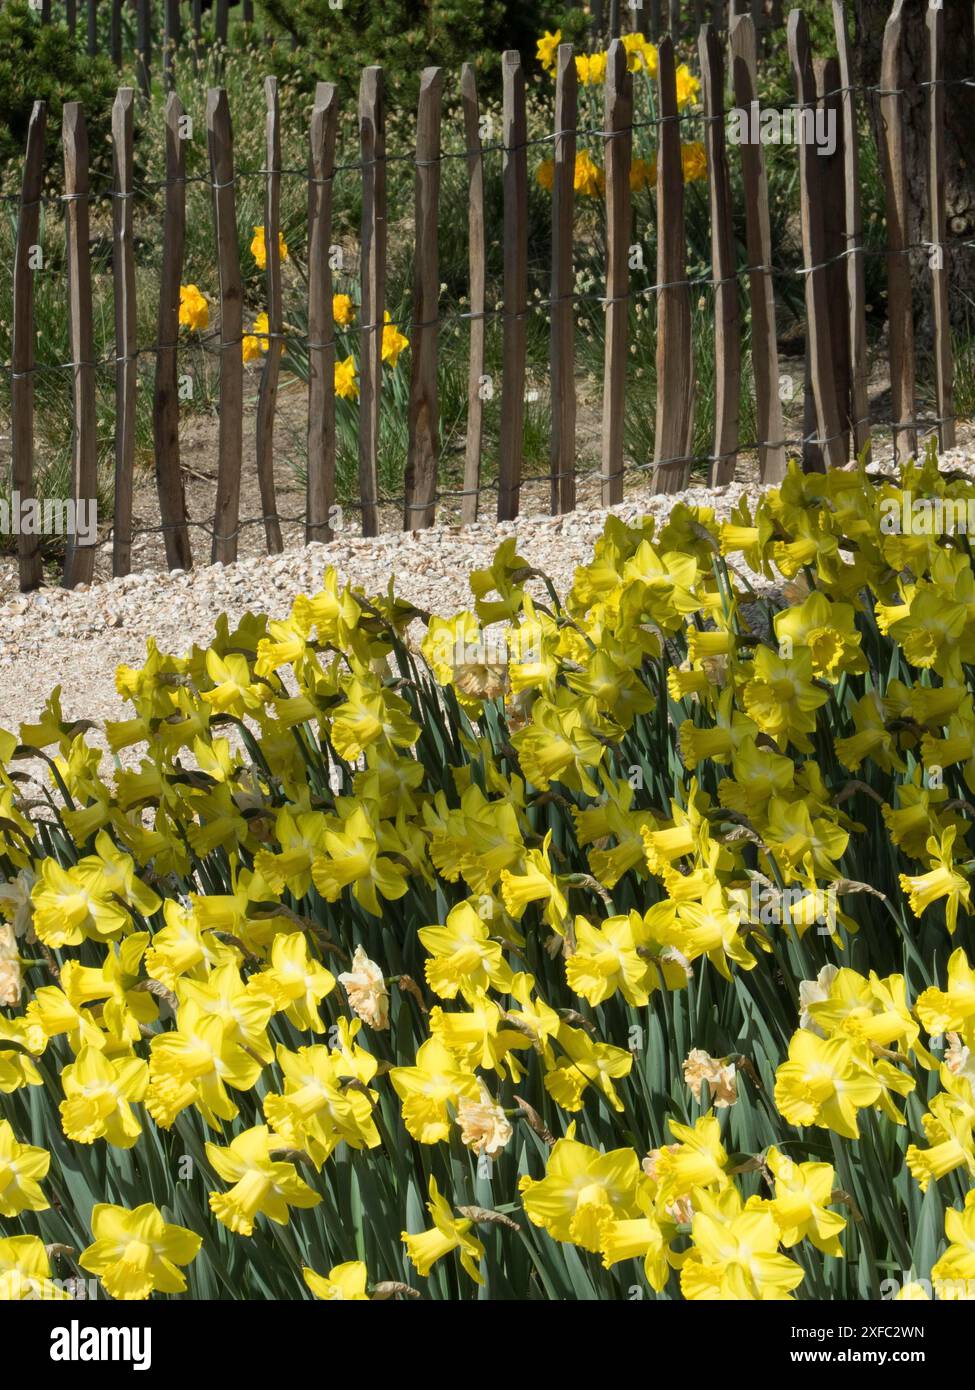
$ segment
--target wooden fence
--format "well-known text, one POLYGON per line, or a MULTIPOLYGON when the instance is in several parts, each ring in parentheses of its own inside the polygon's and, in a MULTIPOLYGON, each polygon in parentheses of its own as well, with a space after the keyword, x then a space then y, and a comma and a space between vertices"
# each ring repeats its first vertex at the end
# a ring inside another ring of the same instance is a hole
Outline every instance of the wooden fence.
MULTIPOLYGON (((726 96, 726 47, 710 25, 699 33, 713 260, 708 280, 689 281, 685 263, 684 184, 673 42, 664 36, 659 47, 657 126, 657 283, 639 291, 656 299, 656 427, 651 482, 662 493, 687 487, 692 465, 693 376, 691 294, 709 284, 715 297, 715 405, 709 471, 715 485, 732 479, 740 453, 756 451, 762 480, 782 478, 789 444, 802 451, 807 467, 839 465, 869 445, 863 244, 854 89, 842 0, 833 0, 838 59, 815 62, 802 13, 789 16, 788 39, 800 107, 830 104, 839 121, 836 153, 829 159, 800 144, 800 202, 806 314, 807 420, 802 438, 786 440, 779 390, 774 269, 764 145, 729 142, 725 107, 750 111, 757 92, 756 33, 750 14, 733 19, 727 51, 731 96, 726 96), (738 421, 742 370, 740 277, 748 284, 757 438, 742 439, 738 421), (748 263, 736 264, 730 188, 731 159, 741 160, 748 263)), ((486 244, 484 162, 474 70, 466 65, 461 80, 469 192, 469 387, 464 479, 461 495, 463 520, 475 519, 485 486, 481 477, 486 320, 500 317, 503 337, 497 496, 498 519, 516 517, 523 482, 528 286, 528 149, 522 58, 510 51, 503 59, 503 308, 489 312, 485 291, 486 244)), ((442 73, 428 68, 420 87, 415 156, 416 249, 403 525, 414 530, 434 522, 438 498, 438 228, 442 73)), ((330 244, 338 101, 333 85, 319 84, 309 128, 307 331, 308 335, 306 538, 327 541, 335 488, 336 445, 330 244)), ((631 242, 632 79, 620 40, 609 48, 605 90, 606 273, 601 498, 606 506, 622 501, 631 303, 636 299, 628 259, 631 242)), ((219 279, 219 453, 210 559, 230 563, 238 553, 243 425, 242 306, 231 116, 225 91, 211 89, 207 109, 207 137, 219 279)), ((554 513, 574 507, 576 474, 576 383, 573 239, 577 72, 570 47, 558 50, 553 135, 551 293, 540 306, 550 312, 551 506, 554 513)), ((383 72, 374 66, 363 71, 358 106, 361 182, 358 484, 363 534, 374 535, 379 526, 379 411, 386 255, 386 162, 383 72)), ((176 359, 178 294, 183 267, 186 181, 178 95, 166 98, 166 178, 153 418, 161 526, 170 567, 189 568, 192 552, 181 473, 176 359)), ((897 0, 886 29, 879 99, 883 104, 893 435, 899 458, 916 451, 915 368, 903 150, 902 3, 897 0)), ((113 573, 125 574, 131 563, 136 340, 132 224, 132 91, 121 90, 114 106, 113 258, 116 387, 113 573)), ((70 103, 63 114, 64 192, 74 418, 72 492, 77 503, 96 497, 96 438, 88 158, 84 114, 70 103)), ((30 252, 37 239, 45 140, 45 108, 36 103, 27 142, 17 230, 11 375, 13 482, 23 499, 33 495, 35 333, 30 252)), ((268 343, 258 397, 257 474, 268 553, 283 547, 273 474, 275 414, 283 335, 278 237, 281 160, 277 83, 267 79, 265 223, 268 343)), ((943 15, 934 9, 928 15, 927 109, 932 189, 926 238, 933 288, 938 435, 943 448, 954 444, 943 195, 943 15)), ((95 549, 71 542, 65 558, 65 585, 91 580, 95 549)), ((27 589, 40 581, 39 537, 19 536, 20 583, 27 589)))

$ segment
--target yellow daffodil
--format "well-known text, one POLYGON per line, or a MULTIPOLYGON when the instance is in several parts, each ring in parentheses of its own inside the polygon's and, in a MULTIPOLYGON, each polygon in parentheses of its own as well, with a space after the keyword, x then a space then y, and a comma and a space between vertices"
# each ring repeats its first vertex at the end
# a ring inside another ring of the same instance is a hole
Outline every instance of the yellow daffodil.
POLYGON ((359 389, 356 377, 356 368, 354 358, 351 354, 343 360, 336 360, 334 370, 334 389, 337 397, 348 400, 358 399, 359 389))
POLYGON ((39 1184, 46 1177, 50 1164, 50 1155, 45 1149, 18 1142, 10 1122, 4 1119, 0 1123, 0 1216, 11 1218, 25 1211, 45 1211, 50 1205, 39 1184))
POLYGON ((485 1248, 477 1238, 469 1234, 473 1226, 471 1219, 456 1220, 453 1216, 450 1206, 441 1195, 435 1178, 431 1175, 429 1182, 429 1200, 427 1207, 434 1221, 433 1228, 418 1234, 403 1232, 401 1238, 407 1249, 408 1256, 422 1277, 426 1277, 435 1262, 455 1250, 459 1250, 461 1266, 474 1282, 480 1285, 484 1282, 476 1263, 485 1257, 485 1248))
POLYGON ((692 1301, 720 1299, 737 1301, 787 1299, 805 1277, 802 1267, 779 1252, 779 1231, 771 1211, 746 1208, 735 1211, 741 1200, 733 1190, 716 1199, 702 1193, 702 1208, 693 1216, 691 1252, 681 1265, 681 1287, 684 1297, 692 1301))
POLYGON ((575 60, 578 80, 582 86, 594 86, 605 83, 607 57, 606 52, 598 52, 588 55, 576 55, 575 60))
POLYGON ((427 961, 425 967, 426 978, 434 992, 446 999, 455 999, 460 990, 469 1001, 477 991, 491 987, 507 993, 512 981, 512 973, 503 958, 500 945, 491 941, 487 925, 478 915, 470 903, 464 902, 452 909, 444 926, 422 927, 417 936, 433 958, 427 961))
MULTIPOLYGON (((967 1097, 960 1100, 958 1096, 946 1091, 934 1097, 930 1104, 924 1123, 926 1135, 930 1141, 929 1146, 909 1145, 905 1153, 905 1165, 922 1192, 926 1192, 932 1180, 937 1181, 961 1169, 970 1184, 975 1178, 975 1111, 967 1097)), ((968 1097, 972 1094, 969 1086, 968 1097)))
POLYGON ((396 366, 400 353, 409 345, 409 341, 392 322, 389 312, 387 309, 384 313, 384 325, 382 339, 382 360, 392 368, 396 366))
POLYGON ((657 1151, 652 1167, 652 1174, 662 1202, 671 1203, 687 1197, 696 1188, 715 1188, 720 1191, 726 1187, 730 1180, 727 1175, 728 1156, 721 1141, 719 1121, 712 1115, 707 1113, 692 1126, 685 1126, 671 1119, 668 1124, 675 1143, 657 1151))
MULTIPOLYGON (((571 989, 594 1007, 609 998, 619 990, 629 1005, 642 1008, 648 1003, 648 963, 638 955, 638 946, 642 944, 634 934, 634 922, 630 915, 609 918, 596 925, 581 917, 576 917, 574 926, 575 949, 566 962, 566 978, 571 989)), ((633 914, 638 925, 641 921, 639 914, 633 914)))
POLYGON ((395 1066, 389 1073, 390 1082, 402 1102, 403 1122, 412 1137, 425 1144, 435 1144, 448 1137, 450 1128, 449 1105, 456 1108, 461 1098, 477 1099, 480 1094, 478 1080, 473 1071, 459 1062, 452 1051, 434 1036, 422 1044, 416 1053, 415 1066, 395 1066))
POLYGON ((687 183, 703 180, 707 178, 707 157, 704 145, 700 141, 681 144, 681 163, 683 179, 687 183))
POLYGON ((347 326, 355 320, 355 310, 350 295, 340 293, 333 295, 332 306, 333 321, 340 326, 347 326))
POLYGON ((594 1041, 584 1029, 571 1027, 563 1023, 558 1034, 558 1043, 565 1056, 564 1064, 549 1070, 544 1077, 545 1088, 558 1104, 571 1113, 582 1109, 584 1091, 593 1084, 616 1111, 625 1109, 612 1082, 629 1075, 633 1065, 633 1054, 627 1050, 605 1042, 594 1041))
POLYGON ((561 29, 551 32, 545 31, 542 36, 537 42, 536 56, 542 67, 547 73, 554 73, 556 65, 557 51, 562 38, 561 29))
POLYGON ((323 1276, 306 1267, 301 1270, 305 1283, 317 1299, 329 1301, 368 1301, 368 1295, 366 1291, 367 1279, 367 1272, 365 1264, 359 1261, 352 1261, 333 1266, 327 1276, 323 1276))
POLYGON ((595 164, 588 151, 584 150, 576 155, 574 174, 574 190, 583 197, 600 197, 605 189, 605 175, 603 170, 595 164))
POLYGON ((652 159, 648 161, 636 155, 631 162, 629 174, 630 191, 637 192, 645 188, 652 188, 656 185, 657 173, 656 159, 652 159))
POLYGON ((36 1011, 29 1016, 9 1019, 0 1014, 0 1094, 10 1094, 24 1086, 39 1086, 45 1084, 32 1058, 45 1050, 49 1036, 38 1021, 36 1011))
POLYGON ((87 1145, 102 1137, 113 1147, 132 1148, 142 1133, 142 1127, 132 1108, 132 1103, 144 1100, 148 1084, 148 1066, 139 1057, 107 1058, 103 1052, 85 1045, 74 1062, 63 1069, 61 1077, 65 1098, 60 1107, 64 1132, 69 1139, 87 1145))
POLYGON ((970 1299, 975 1279, 975 1189, 970 1189, 966 1196, 963 1210, 949 1208, 945 1213, 945 1234, 949 1242, 948 1247, 931 1269, 931 1281, 938 1299, 970 1299))
POLYGON ((150 1084, 145 1106, 158 1125, 168 1129, 183 1109, 195 1104, 208 1124, 216 1129, 218 1120, 230 1120, 239 1113, 236 1104, 231 1100, 227 1087, 245 1092, 254 1086, 262 1070, 262 1061, 226 1034, 225 1024, 217 1014, 204 1012, 197 1003, 188 1000, 179 1010, 177 1027, 157 1035, 152 1040, 150 1056, 150 1084))
POLYGON ((192 330, 201 332, 207 328, 209 323, 209 308, 208 301, 195 284, 180 286, 179 319, 180 324, 192 330))
POLYGON ((343 889, 350 886, 357 901, 376 918, 381 915, 379 895, 390 901, 400 898, 407 892, 406 874, 400 864, 381 853, 375 829, 363 807, 358 806, 343 823, 340 830, 325 832, 325 855, 312 864, 312 877, 319 892, 329 901, 336 901, 343 889))
POLYGON ((613 1221, 638 1217, 637 1188, 640 1181, 640 1169, 635 1151, 625 1148, 602 1153, 572 1138, 557 1140, 549 1155, 544 1179, 521 1181, 522 1201, 527 1215, 534 1225, 544 1228, 555 1240, 576 1244, 589 1251, 600 1251, 606 1225, 613 1221))
POLYGON ((293 1163, 273 1159, 274 1150, 281 1147, 276 1136, 265 1126, 256 1126, 238 1135, 226 1149, 209 1142, 206 1146, 207 1158, 219 1177, 232 1185, 227 1192, 210 1192, 209 1205, 218 1220, 237 1235, 252 1235, 256 1218, 260 1214, 280 1225, 288 1225, 291 1207, 306 1209, 318 1205, 322 1200, 299 1175, 293 1163))
POLYGON ((813 683, 813 657, 809 647, 800 647, 791 659, 785 661, 769 648, 763 647, 756 652, 753 678, 744 686, 743 697, 746 712, 763 733, 774 739, 782 752, 790 741, 802 751, 809 752, 812 748, 809 737, 816 724, 815 711, 827 702, 829 695, 813 683))
POLYGON ((121 1300, 140 1300, 148 1298, 153 1291, 176 1294, 186 1291, 186 1280, 179 1266, 189 1265, 195 1259, 202 1245, 201 1237, 188 1229, 165 1222, 161 1213, 153 1204, 145 1204, 133 1210, 107 1204, 95 1204, 90 1221, 94 1242, 77 1257, 81 1267, 99 1277, 110 1297, 121 1300))
POLYGON ((944 900, 946 922, 949 932, 954 933, 960 907, 964 906, 966 912, 971 913, 971 885, 968 879, 955 868, 953 850, 956 834, 954 827, 948 827, 939 840, 933 836, 928 840, 926 848, 932 867, 928 872, 918 875, 900 874, 901 889, 908 897, 912 912, 919 918, 933 902, 944 900))
MULTIPOLYGON (((267 251, 264 226, 260 225, 253 228, 254 233, 250 248, 252 256, 260 269, 265 270, 267 262, 267 251)), ((288 248, 283 237, 283 233, 278 231, 278 248, 281 261, 288 260, 288 248)))
POLYGON ((828 1210, 836 1184, 832 1165, 816 1162, 796 1162, 772 1147, 765 1155, 765 1163, 775 1179, 775 1197, 767 1205, 779 1229, 781 1243, 788 1249, 807 1237, 816 1248, 831 1256, 840 1257, 843 1253, 839 1238, 846 1225, 845 1217, 828 1210))
POLYGON ((676 85, 678 109, 682 110, 696 102, 700 92, 700 80, 695 77, 686 64, 681 63, 676 68, 676 85))
POLYGON ((658 71, 658 55, 656 46, 647 40, 641 31, 622 35, 622 40, 627 56, 628 69, 632 72, 644 71, 650 78, 656 78, 658 71))
POLYGON ((788 1060, 776 1070, 775 1105, 791 1124, 823 1126, 846 1138, 855 1139, 859 1137, 857 1110, 876 1103, 881 1091, 881 1084, 872 1070, 870 1056, 866 1049, 842 1038, 823 1039, 806 1030, 799 1030, 790 1041, 788 1060))
POLYGON ((41 1239, 33 1235, 0 1238, 0 1302, 9 1301, 61 1300, 71 1298, 70 1293, 53 1282, 49 1255, 41 1239))
POLYGON ((952 1031, 969 1031, 975 1021, 975 973, 963 949, 959 948, 952 953, 947 966, 947 987, 944 991, 934 985, 922 992, 916 1002, 916 1012, 927 1032, 933 1036, 952 1031))
POLYGON ((336 986, 335 976, 310 956, 307 936, 301 932, 276 935, 272 944, 270 966, 251 979, 251 987, 261 994, 267 993, 277 1010, 283 1011, 296 1028, 317 1033, 325 1032, 325 1025, 319 1014, 318 1005, 336 986))
POLYGON ((267 312, 262 312, 255 318, 251 331, 242 338, 242 356, 245 363, 257 360, 268 351, 269 343, 268 333, 269 329, 269 322, 267 312))

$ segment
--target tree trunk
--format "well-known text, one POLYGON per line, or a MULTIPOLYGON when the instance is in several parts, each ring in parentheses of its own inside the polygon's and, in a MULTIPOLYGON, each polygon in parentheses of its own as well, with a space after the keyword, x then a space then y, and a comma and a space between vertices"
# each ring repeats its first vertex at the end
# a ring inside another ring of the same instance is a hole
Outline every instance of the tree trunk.
MULTIPOLYGON (((975 77, 975 8, 971 0, 944 0, 944 16, 946 259, 951 290, 951 312, 953 324, 964 327, 975 304, 975 255, 958 244, 972 238, 975 229, 975 161, 971 157, 971 133, 975 128, 975 88, 960 85, 959 80, 975 77)), ((910 207, 908 230, 911 245, 929 241, 928 142, 926 111, 927 46, 925 18, 929 0, 905 0, 902 54, 902 86, 910 207)), ((870 87, 879 85, 884 28, 891 11, 891 0, 855 0, 856 31, 854 38, 858 82, 870 87)), ((920 250, 912 253, 919 331, 926 342, 931 335, 930 284, 927 252, 920 250)), ((878 97, 870 96, 867 104, 876 138, 882 138, 878 97)))

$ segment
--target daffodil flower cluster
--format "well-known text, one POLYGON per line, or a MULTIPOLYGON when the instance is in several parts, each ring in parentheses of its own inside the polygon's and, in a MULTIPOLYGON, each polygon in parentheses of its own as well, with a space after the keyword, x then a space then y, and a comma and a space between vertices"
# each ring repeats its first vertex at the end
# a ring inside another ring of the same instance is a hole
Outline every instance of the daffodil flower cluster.
POLYGON ((725 520, 680 502, 663 522, 611 518, 564 600, 508 538, 470 581, 470 605, 455 614, 427 615, 390 591, 366 599, 327 571, 319 593, 298 596, 285 616, 221 617, 209 646, 174 655, 149 642, 145 664, 116 672, 129 715, 100 729, 67 717, 57 688, 36 721, 0 735, 0 1292, 22 1298, 91 1272, 111 1298, 169 1295, 344 1298, 493 1296, 749 1298, 872 1296, 877 1261, 967 1279, 975 1156, 975 997, 968 846, 975 758, 971 677, 975 579, 963 536, 902 534, 883 523, 908 497, 967 499, 972 483, 941 475, 932 457, 894 473, 799 473, 725 520), (23 766, 44 766, 47 785, 28 792, 23 766))
MULTIPOLYGON (((622 36, 628 71, 641 76, 648 84, 658 76, 658 49, 639 31, 622 36)), ((584 148, 576 154, 573 175, 573 190, 582 198, 596 199, 604 196, 606 184, 604 169, 595 162, 589 150, 584 148)), ((574 58, 576 78, 585 95, 606 82, 608 52, 578 53, 574 58)), ((657 179, 656 157, 650 149, 632 156, 629 174, 630 189, 634 192, 647 188, 655 191, 657 179)), ((681 142, 681 165, 685 182, 693 183, 707 178, 707 159, 704 145, 698 141, 681 142)), ((686 63, 679 63, 674 74, 678 112, 685 112, 697 104, 700 96, 701 84, 686 63)), ((561 29, 553 32, 546 31, 537 42, 536 56, 546 74, 556 75, 558 50, 562 39, 561 29)), ((551 190, 554 182, 554 160, 547 159, 540 162, 535 171, 536 180, 540 187, 551 190)), ((650 102, 651 116, 654 110, 652 96, 650 102)))

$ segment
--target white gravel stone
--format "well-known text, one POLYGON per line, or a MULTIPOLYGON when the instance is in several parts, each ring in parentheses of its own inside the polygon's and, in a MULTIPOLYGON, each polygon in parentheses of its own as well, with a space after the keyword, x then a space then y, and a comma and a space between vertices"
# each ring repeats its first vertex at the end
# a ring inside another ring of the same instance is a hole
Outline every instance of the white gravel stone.
MULTIPOLYGON (((452 523, 419 533, 386 532, 371 539, 343 534, 331 543, 316 542, 273 559, 253 557, 227 567, 219 563, 185 572, 140 572, 99 583, 82 592, 50 587, 24 596, 18 593, 15 559, 0 560, 0 728, 16 731, 19 723, 35 720, 53 687, 60 684, 65 718, 117 719, 129 712, 115 690, 115 670, 121 664, 139 666, 145 659, 147 637, 154 637, 162 651, 182 654, 194 644, 207 645, 220 612, 236 621, 248 610, 284 617, 297 594, 315 592, 328 565, 368 595, 386 591, 392 576, 397 594, 425 610, 446 614, 474 605, 466 577, 471 570, 488 566, 500 541, 513 534, 526 561, 549 576, 561 594, 571 586, 576 567, 586 561, 609 513, 605 510, 581 510, 562 518, 531 514, 503 524, 483 519, 464 528, 452 523)), ((720 488, 695 487, 669 497, 636 490, 610 511, 628 521, 648 513, 662 522, 676 502, 713 507, 719 518, 728 516, 743 495, 754 505, 759 489, 754 483, 734 482, 720 488)), ((975 475, 971 450, 958 448, 941 456, 940 468, 975 475)), ((874 466, 887 472, 886 460, 874 466)))

